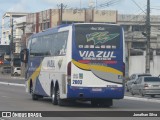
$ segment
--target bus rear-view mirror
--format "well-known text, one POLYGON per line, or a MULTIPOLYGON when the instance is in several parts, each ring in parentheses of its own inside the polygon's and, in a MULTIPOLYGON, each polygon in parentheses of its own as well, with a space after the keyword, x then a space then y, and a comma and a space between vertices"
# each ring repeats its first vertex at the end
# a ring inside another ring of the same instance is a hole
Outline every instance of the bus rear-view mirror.
POLYGON ((21 62, 26 63, 28 63, 28 57, 29 53, 28 49, 24 49, 20 52, 20 56, 21 62))

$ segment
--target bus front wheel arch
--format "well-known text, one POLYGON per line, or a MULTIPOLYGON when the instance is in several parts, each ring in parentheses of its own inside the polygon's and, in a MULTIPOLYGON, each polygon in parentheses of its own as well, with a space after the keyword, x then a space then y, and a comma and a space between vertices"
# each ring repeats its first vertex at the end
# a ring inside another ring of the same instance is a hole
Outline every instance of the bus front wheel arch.
POLYGON ((33 101, 34 100, 38 100, 38 96, 35 94, 34 95, 33 86, 32 80, 30 80, 30 93, 33 101))

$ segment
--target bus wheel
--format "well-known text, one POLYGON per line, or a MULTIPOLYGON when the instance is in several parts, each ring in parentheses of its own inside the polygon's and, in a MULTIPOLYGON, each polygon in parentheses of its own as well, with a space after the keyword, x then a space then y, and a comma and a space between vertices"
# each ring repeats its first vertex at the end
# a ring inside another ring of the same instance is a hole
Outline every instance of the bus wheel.
POLYGON ((99 102, 95 100, 93 100, 92 99, 91 104, 93 107, 97 107, 99 104, 99 102))
POLYGON ((100 102, 100 106, 103 107, 111 107, 113 104, 113 100, 111 99, 105 99, 107 100, 103 100, 100 102))
POLYGON ((38 96, 35 94, 34 94, 33 90, 33 86, 30 87, 30 91, 32 98, 32 100, 38 100, 38 96))
POLYGON ((14 76, 18 76, 18 73, 14 73, 14 76))
POLYGON ((57 100, 57 104, 60 106, 66 106, 67 104, 66 105, 67 101, 60 98, 60 92, 59 87, 56 91, 55 97, 57 100))
POLYGON ((52 104, 57 105, 58 103, 57 97, 56 93, 57 95, 56 89, 55 91, 53 86, 52 90, 51 94, 52 93, 51 97, 52 99, 52 104))
POLYGON ((57 100, 58 105, 63 106, 64 104, 62 99, 60 99, 60 91, 58 87, 56 94, 57 100))

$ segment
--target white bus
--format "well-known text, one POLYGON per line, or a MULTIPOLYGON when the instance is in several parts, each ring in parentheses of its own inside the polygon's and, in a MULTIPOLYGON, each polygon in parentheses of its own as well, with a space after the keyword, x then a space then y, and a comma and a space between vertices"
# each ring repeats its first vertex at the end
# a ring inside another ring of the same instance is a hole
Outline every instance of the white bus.
POLYGON ((93 106, 103 105, 108 106, 112 106, 113 102, 113 99, 122 99, 124 96, 124 83, 123 79, 125 70, 125 65, 124 38, 123 31, 122 27, 118 25, 99 23, 74 23, 76 24, 58 26, 58 27, 49 29, 45 31, 35 34, 31 36, 28 42, 27 49, 21 50, 21 61, 27 64, 26 79, 26 91, 32 95, 32 99, 36 100, 43 97, 51 97, 53 105, 64 105, 65 101, 82 100, 90 101, 93 106))

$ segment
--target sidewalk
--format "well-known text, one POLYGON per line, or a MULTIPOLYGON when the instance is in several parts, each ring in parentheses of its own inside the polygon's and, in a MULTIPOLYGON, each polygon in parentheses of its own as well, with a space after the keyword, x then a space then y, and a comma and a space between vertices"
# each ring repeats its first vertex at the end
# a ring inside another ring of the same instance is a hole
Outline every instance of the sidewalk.
POLYGON ((23 84, 25 83, 25 78, 24 78, 20 76, 12 76, 9 74, 0 74, 0 82, 12 83, 16 83, 23 84))
POLYGON ((26 79, 24 77, 18 76, 11 76, 11 74, 1 74, 0 72, 0 78, 5 79, 26 79))

